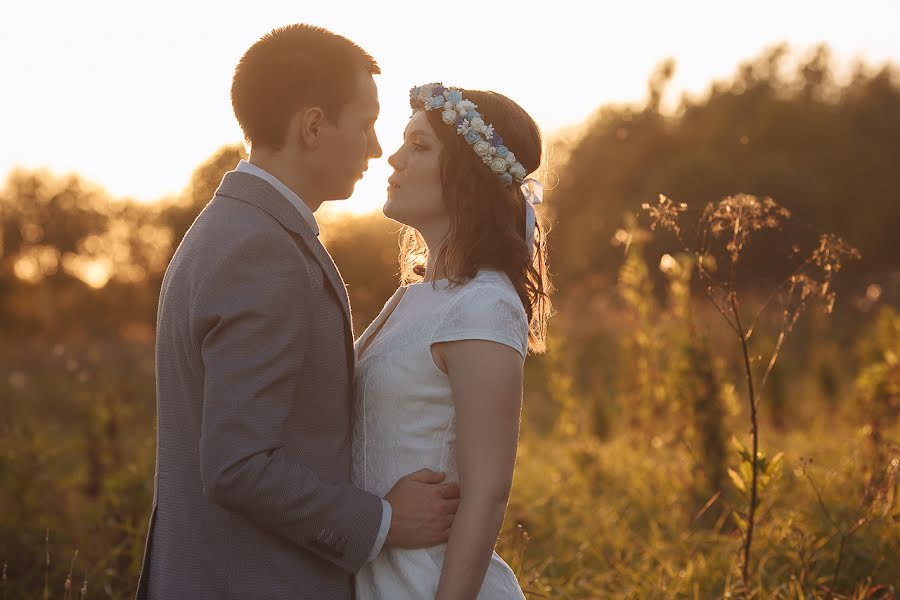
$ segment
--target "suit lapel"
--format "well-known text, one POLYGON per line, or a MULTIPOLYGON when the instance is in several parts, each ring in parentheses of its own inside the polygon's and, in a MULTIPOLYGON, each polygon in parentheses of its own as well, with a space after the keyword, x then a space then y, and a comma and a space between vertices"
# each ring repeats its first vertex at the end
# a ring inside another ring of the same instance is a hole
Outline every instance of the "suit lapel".
POLYGON ((352 340, 353 334, 349 301, 345 285, 333 260, 310 227, 297 210, 286 198, 266 181, 250 173, 231 171, 225 174, 215 194, 247 202, 265 211, 275 218, 285 228, 297 234, 319 263, 341 306, 347 328, 352 340))
MULTIPOLYGON (((352 339, 353 335, 351 312, 347 290, 339 271, 336 265, 330 255, 309 227, 304 220, 303 224, 303 229, 300 234, 309 249, 311 250, 318 260, 340 302, 347 327, 352 339)), ((302 217, 297 216, 302 222, 302 217)))

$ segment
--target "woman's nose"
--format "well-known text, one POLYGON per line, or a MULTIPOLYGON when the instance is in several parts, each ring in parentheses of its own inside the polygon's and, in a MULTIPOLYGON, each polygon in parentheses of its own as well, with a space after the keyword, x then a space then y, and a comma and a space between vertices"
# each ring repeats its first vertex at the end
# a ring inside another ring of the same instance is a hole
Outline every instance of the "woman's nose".
POLYGON ((400 156, 401 152, 399 149, 388 158, 388 164, 397 170, 401 170, 401 165, 400 156))

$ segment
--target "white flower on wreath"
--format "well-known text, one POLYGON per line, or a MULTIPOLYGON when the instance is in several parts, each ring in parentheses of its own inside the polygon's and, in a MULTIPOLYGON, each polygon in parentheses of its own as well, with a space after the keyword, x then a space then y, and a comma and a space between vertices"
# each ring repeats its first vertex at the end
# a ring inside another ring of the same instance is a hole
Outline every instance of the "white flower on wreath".
POLYGON ((506 162, 503 158, 495 157, 490 161, 490 167, 493 172, 498 174, 502 173, 506 171, 508 166, 506 162))
POLYGON ((481 132, 484 130, 485 124, 482 118, 476 117, 471 121, 470 126, 476 130, 476 131, 481 132))
POLYGON ((473 110, 477 107, 474 103, 468 100, 462 100, 456 104, 456 109, 461 115, 465 115, 469 110, 473 110))
POLYGON ((445 124, 449 125, 454 123, 458 117, 456 111, 451 109, 445 109, 442 113, 442 120, 445 124))
POLYGON ((482 157, 489 157, 491 156, 490 152, 491 146, 487 141, 482 140, 477 142, 473 145, 473 149, 476 153, 478 155, 482 157))

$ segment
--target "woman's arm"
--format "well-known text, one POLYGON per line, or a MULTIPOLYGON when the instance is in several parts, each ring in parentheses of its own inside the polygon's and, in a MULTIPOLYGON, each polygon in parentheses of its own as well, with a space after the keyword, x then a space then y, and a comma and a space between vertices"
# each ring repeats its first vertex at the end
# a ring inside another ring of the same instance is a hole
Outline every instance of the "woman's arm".
POLYGON ((436 596, 438 600, 475 599, 480 589, 503 521, 512 483, 518 436, 523 382, 523 358, 515 349, 495 342, 480 340, 465 340, 435 344, 431 348, 436 362, 449 376, 456 410, 456 453, 461 499, 451 532, 436 596))

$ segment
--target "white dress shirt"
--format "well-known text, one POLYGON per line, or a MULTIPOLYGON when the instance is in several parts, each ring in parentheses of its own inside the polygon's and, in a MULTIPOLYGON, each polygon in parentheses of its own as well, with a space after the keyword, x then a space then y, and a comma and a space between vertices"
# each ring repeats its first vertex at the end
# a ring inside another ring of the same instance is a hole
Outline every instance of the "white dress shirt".
MULTIPOLYGON (((282 194, 299 212, 315 233, 318 237, 319 228, 313 212, 306 203, 302 201, 296 193, 270 173, 258 166, 241 159, 235 171, 249 173, 266 181, 282 194)), ((382 498, 383 512, 381 525, 373 547, 367 560, 372 561, 378 555, 382 548, 389 530, 392 516, 392 508, 388 501, 382 498)))

